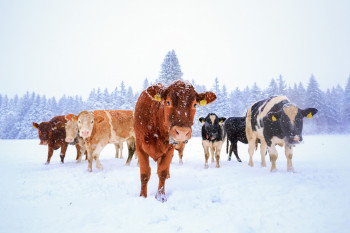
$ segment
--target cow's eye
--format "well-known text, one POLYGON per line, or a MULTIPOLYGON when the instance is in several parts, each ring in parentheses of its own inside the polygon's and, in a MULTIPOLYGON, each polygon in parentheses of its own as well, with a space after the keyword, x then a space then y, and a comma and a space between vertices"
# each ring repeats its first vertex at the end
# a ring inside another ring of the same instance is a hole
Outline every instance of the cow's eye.
POLYGON ((80 124, 81 122, 79 119, 78 123, 80 124))
POLYGON ((195 109, 197 106, 197 104, 192 105, 194 106, 195 109))
POLYGON ((170 101, 167 101, 166 103, 169 107, 170 105, 170 101))
POLYGON ((91 123, 92 124, 95 122, 92 120, 91 123))

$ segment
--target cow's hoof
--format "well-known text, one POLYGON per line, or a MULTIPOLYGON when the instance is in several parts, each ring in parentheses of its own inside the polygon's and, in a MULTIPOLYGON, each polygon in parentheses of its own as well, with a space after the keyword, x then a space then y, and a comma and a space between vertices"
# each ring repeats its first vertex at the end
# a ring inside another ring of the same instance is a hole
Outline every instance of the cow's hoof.
POLYGON ((50 163, 49 162, 45 162, 45 165, 49 165, 50 163))
POLYGON ((204 167, 206 169, 210 168, 209 167, 208 164, 205 164, 204 167))
POLYGON ((228 161, 231 161, 231 158, 229 156, 228 161))
POLYGON ((253 167, 253 162, 249 162, 248 165, 251 167, 253 167))
POLYGON ((287 171, 288 172, 292 173, 296 173, 294 169, 295 168, 288 168, 287 171))
POLYGON ((271 168, 270 172, 274 173, 277 172, 277 168, 271 168))
POLYGON ((91 172, 92 172, 92 168, 88 168, 88 171, 91 172))
POLYGON ((216 165, 216 168, 220 168, 220 165, 216 165))
POLYGON ((157 200, 162 202, 163 203, 167 201, 167 198, 164 192, 160 192, 158 191, 155 197, 157 200))
POLYGON ((181 159, 179 162, 180 165, 183 165, 183 161, 181 159))
POLYGON ((237 159, 238 162, 242 162, 241 159, 237 159))
POLYGON ((266 167, 266 162, 264 165, 262 162, 261 167, 266 167))

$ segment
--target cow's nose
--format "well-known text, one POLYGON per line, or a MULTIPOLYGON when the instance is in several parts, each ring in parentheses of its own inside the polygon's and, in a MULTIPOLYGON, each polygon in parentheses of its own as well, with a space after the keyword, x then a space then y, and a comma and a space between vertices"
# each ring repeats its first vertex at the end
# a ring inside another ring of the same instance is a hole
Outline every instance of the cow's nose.
POLYGON ((89 131, 87 130, 83 131, 80 131, 80 135, 83 137, 85 137, 89 136, 89 131))
POLYGON ((73 142, 73 138, 69 137, 66 137, 65 141, 68 143, 69 143, 73 142))
POLYGON ((300 137, 296 135, 296 136, 293 137, 293 141, 297 143, 301 142, 300 141, 300 137))
POLYGON ((185 127, 174 126, 172 129, 172 133, 174 134, 170 136, 172 136, 174 140, 179 141, 184 141, 190 139, 191 135, 191 128, 185 127))

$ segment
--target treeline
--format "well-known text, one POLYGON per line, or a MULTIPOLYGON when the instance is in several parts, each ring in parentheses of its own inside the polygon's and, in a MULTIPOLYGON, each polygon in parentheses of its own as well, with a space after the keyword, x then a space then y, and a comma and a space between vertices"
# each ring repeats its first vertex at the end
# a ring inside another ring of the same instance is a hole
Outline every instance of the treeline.
MULTIPOLYGON (((325 92, 321 90, 315 77, 311 76, 306 87, 301 83, 288 86, 282 76, 276 79, 272 79, 266 89, 261 89, 255 82, 252 86, 242 89, 236 88, 229 92, 227 88, 228 85, 232 88, 230 84, 224 84, 220 83, 218 78, 215 79, 211 88, 208 88, 217 94, 217 99, 214 103, 207 106, 202 106, 197 109, 193 131, 194 136, 200 136, 201 125, 197 118, 208 115, 206 114, 213 112, 220 116, 228 117, 233 116, 244 116, 247 109, 251 104, 261 99, 276 95, 285 95, 300 108, 313 107, 317 108, 319 112, 313 119, 304 121, 304 132, 317 134, 320 133, 350 133, 350 76, 344 89, 339 85, 329 88, 325 92)), ((54 97, 48 98, 44 95, 40 95, 28 92, 20 97, 16 96, 9 99, 7 95, 0 95, 0 139, 30 139, 38 137, 37 130, 32 127, 32 122, 37 122, 48 121, 54 116, 72 113, 77 114, 81 111, 85 110, 110 109, 133 110, 138 97, 141 91, 135 93, 132 87, 126 87, 123 82, 111 92, 107 90, 93 89, 88 98, 84 100, 79 96, 63 96, 58 100, 54 97)), ((192 83, 198 92, 203 92, 209 89, 202 85, 198 85, 192 79, 192 83)), ((144 83, 144 89, 150 85, 149 81, 145 78, 144 83)))

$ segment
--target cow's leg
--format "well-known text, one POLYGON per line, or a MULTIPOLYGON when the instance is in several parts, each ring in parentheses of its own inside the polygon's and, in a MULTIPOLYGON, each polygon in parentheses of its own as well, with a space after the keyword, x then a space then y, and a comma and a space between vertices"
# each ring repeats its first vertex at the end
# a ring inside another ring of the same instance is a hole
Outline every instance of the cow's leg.
POLYGON ((179 164, 182 165, 183 163, 183 159, 182 161, 183 155, 183 150, 185 149, 181 148, 180 149, 178 152, 179 154, 179 164))
POLYGON ((278 153, 274 144, 272 144, 269 148, 268 146, 268 151, 270 156, 271 164, 271 170, 269 171, 273 172, 277 170, 276 166, 276 162, 278 155, 278 153))
POLYGON ((131 137, 127 139, 128 153, 128 157, 126 163, 126 165, 130 165, 131 161, 136 149, 135 146, 135 138, 133 137, 131 137))
POLYGON ((53 147, 48 146, 48 155, 47 162, 44 164, 49 164, 52 157, 54 149, 53 151, 53 147))
POLYGON ((208 168, 209 166, 208 167, 209 152, 209 148, 210 144, 208 140, 203 140, 202 144, 203 146, 205 157, 205 163, 204 168, 208 168))
MULTIPOLYGON (((118 143, 113 144, 115 145, 116 155, 115 153, 115 158, 119 158, 119 154, 120 144, 118 143)), ((120 157, 121 159, 122 157, 122 153, 120 157)))
POLYGON ((60 152, 61 163, 64 163, 65 154, 68 146, 68 143, 63 143, 63 145, 61 147, 61 154, 60 152))
POLYGON ((77 142, 75 145, 77 152, 76 160, 80 160, 79 159, 81 160, 80 156, 81 158, 82 154, 81 156, 81 148, 79 144, 77 142))
POLYGON ((212 160, 211 158, 211 163, 214 163, 215 149, 215 145, 214 147, 213 143, 211 143, 210 148, 211 153, 212 157, 211 156, 212 160))
POLYGON ((99 143, 95 148, 92 153, 93 159, 95 159, 96 167, 97 169, 102 170, 103 168, 102 164, 100 162, 99 158, 100 154, 103 149, 107 144, 108 143, 99 143))
POLYGON ((233 150, 233 143, 231 143, 229 150, 229 154, 228 161, 231 161, 231 158, 233 150))
POLYGON ((255 143, 256 139, 252 139, 254 140, 249 140, 248 143, 248 151, 250 158, 249 156, 249 161, 248 165, 252 167, 253 165, 253 156, 255 149, 255 143))
POLYGON ((238 155, 237 142, 238 141, 236 141, 232 143, 234 153, 238 162, 242 162, 238 155))
POLYGON ((215 154, 216 164, 216 168, 219 168, 220 166, 219 162, 220 158, 220 154, 223 143, 223 141, 218 141, 214 143, 213 146, 215 149, 215 154))
POLYGON ((157 191, 156 195, 156 199, 162 202, 168 201, 167 200, 165 193, 165 181, 167 178, 169 174, 169 169, 172 158, 172 154, 174 153, 174 148, 172 149, 170 149, 166 154, 161 157, 159 162, 158 165, 157 171, 159 179, 158 191, 157 191))
POLYGON ((141 187, 140 196, 147 197, 147 185, 151 175, 151 169, 149 165, 149 156, 142 150, 136 146, 138 155, 138 159, 140 167, 140 173, 141 187))
POLYGON ((87 160, 87 153, 86 146, 84 145, 82 146, 80 146, 80 155, 78 159, 77 163, 80 163, 82 158, 85 153, 86 157, 87 160))
POLYGON ((262 167, 266 167, 266 163, 265 156, 266 158, 267 145, 265 141, 266 140, 262 140, 260 146, 261 161, 261 165, 262 167))
POLYGON ((86 145, 87 150, 88 162, 88 171, 91 172, 92 172, 92 160, 93 162, 92 150, 91 145, 87 144, 86 145))
POLYGON ((287 160, 287 171, 290 172, 294 172, 294 169, 292 163, 293 152, 293 148, 289 146, 285 145, 285 153, 287 160))

